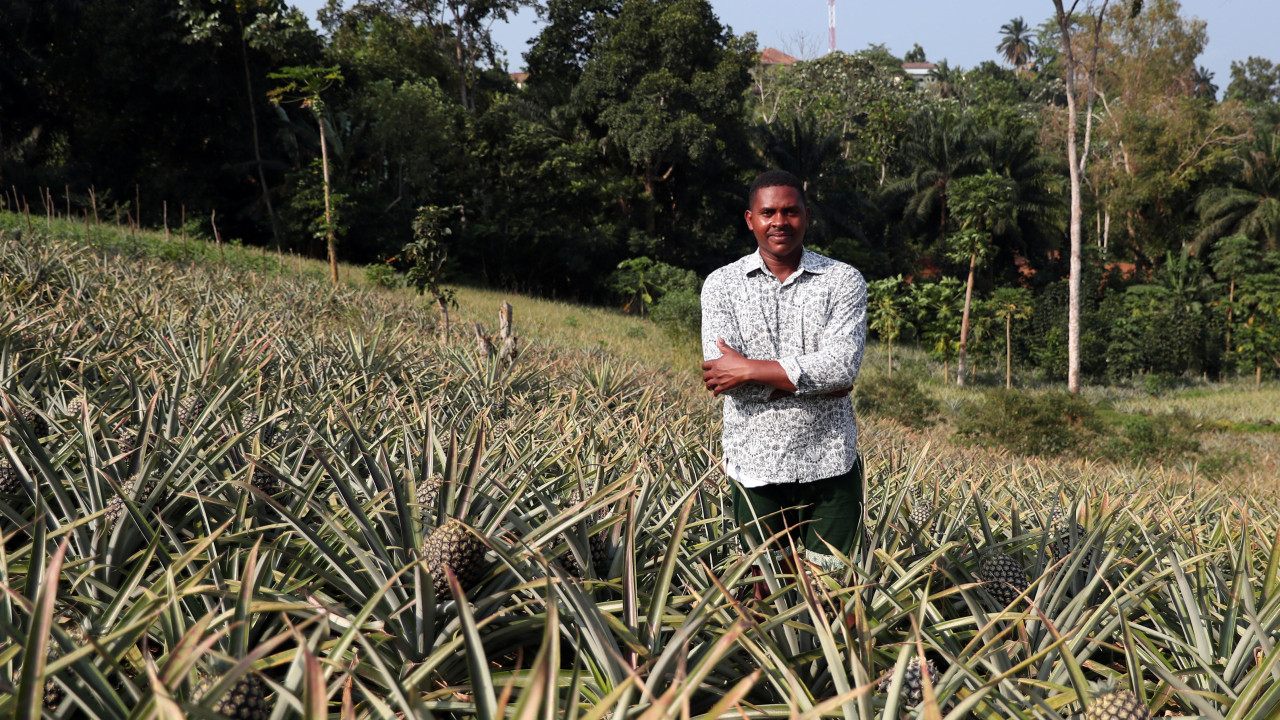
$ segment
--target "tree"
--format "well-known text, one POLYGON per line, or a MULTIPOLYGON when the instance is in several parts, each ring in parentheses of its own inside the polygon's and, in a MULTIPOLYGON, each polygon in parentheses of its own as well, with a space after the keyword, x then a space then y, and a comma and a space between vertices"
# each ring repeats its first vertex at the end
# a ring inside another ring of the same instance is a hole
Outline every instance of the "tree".
POLYGON ((1218 87, 1213 81, 1214 73, 1202 66, 1192 71, 1192 95, 1197 98, 1211 101, 1216 101, 1218 87))
POLYGON ((943 382, 948 382, 950 377, 949 362, 957 346, 960 316, 963 299, 963 285, 953 277, 945 277, 937 282, 926 283, 920 282, 912 283, 909 297, 912 314, 912 325, 916 330, 919 338, 943 363, 943 382))
POLYGON ((1072 17, 1079 0, 1074 0, 1070 10, 1064 9, 1063 0, 1053 0, 1060 35, 1061 51, 1060 59, 1064 67, 1068 107, 1068 118, 1066 134, 1066 145, 1071 199, 1069 224, 1070 246, 1070 270, 1068 336, 1068 391, 1077 395, 1080 391, 1080 289, 1083 203, 1081 189, 1088 156, 1097 63, 1097 36, 1109 0, 1105 0, 1094 21, 1095 35, 1094 51, 1086 70, 1086 126, 1083 151, 1077 149, 1078 103, 1076 89, 1077 59, 1072 45, 1073 25, 1072 17))
POLYGON ((448 256, 446 238, 452 235, 452 228, 446 224, 446 219, 458 211, 459 207, 423 206, 418 209, 413 225, 414 241, 402 248, 407 260, 411 263, 408 273, 408 283, 421 294, 430 292, 441 314, 440 339, 448 341, 450 324, 449 308, 456 305, 453 289, 442 287, 448 256))
POLYGON ((1026 72, 1036 50, 1035 45, 1031 37, 1031 30, 1022 17, 1018 17, 1001 26, 1000 31, 1002 37, 996 49, 1006 61, 1016 69, 1026 72))
POLYGON ((325 214, 323 228, 331 270, 333 283, 337 285, 339 281, 336 250, 337 242, 337 221, 334 215, 328 144, 326 140, 326 127, 328 123, 323 93, 335 85, 342 82, 342 76, 337 67, 290 66, 268 76, 273 79, 285 81, 285 84, 270 91, 269 95, 274 103, 297 102, 304 108, 312 111, 317 121, 322 158, 325 214))
POLYGON ((1014 222, 1015 209, 1013 184, 1007 179, 989 171, 980 175, 966 177, 954 181, 951 201, 954 214, 961 230, 948 239, 949 256, 961 261, 967 260, 968 269, 958 351, 957 384, 964 386, 967 369, 967 350, 975 275, 980 262, 992 252, 991 238, 994 232, 1003 230, 1014 222))
POLYGON ((642 220, 644 233, 657 245, 650 249, 684 264, 686 257, 676 257, 695 248, 688 234, 695 220, 685 214, 707 201, 716 184, 723 187, 724 173, 737 162, 738 153, 746 147, 742 105, 750 80, 748 71, 755 62, 755 36, 734 37, 721 25, 706 0, 626 0, 616 18, 600 18, 600 36, 573 92, 574 104, 598 131, 603 150, 618 158, 643 187, 644 205, 633 213, 642 220))
POLYGON ((1224 98, 1255 104, 1275 103, 1280 102, 1280 66, 1265 58, 1250 56, 1244 62, 1232 61, 1230 67, 1231 79, 1224 98))
POLYGON ((1240 278, 1259 269, 1260 263, 1258 259, 1256 243, 1246 235, 1238 234, 1221 238, 1215 244, 1210 257, 1212 270, 1220 282, 1225 281, 1228 285, 1228 294, 1226 309, 1225 357, 1229 359, 1232 350, 1231 331, 1235 306, 1236 285, 1240 278))
POLYGON ((296 38, 310 35, 306 19, 296 8, 289 7, 281 0, 252 0, 248 1, 215 0, 211 4, 194 0, 179 0, 174 11, 188 29, 187 42, 205 42, 220 46, 229 39, 224 38, 231 26, 224 14, 234 15, 234 29, 229 40, 238 47, 242 64, 245 93, 250 120, 253 154, 264 206, 267 212, 272 238, 276 246, 280 249, 280 235, 262 153, 257 107, 259 96, 255 90, 249 54, 250 48, 278 55, 283 54, 291 41, 296 42, 296 38))
POLYGON ((975 131, 968 115, 948 105, 925 108, 913 118, 909 135, 903 146, 903 161, 912 174, 887 185, 883 192, 885 203, 898 207, 907 226, 923 229, 929 238, 940 238, 945 245, 948 228, 948 194, 952 180, 974 172, 980 167, 981 157, 976 151, 975 131))
POLYGON ((1031 292, 1025 288, 1019 287, 1006 287, 997 289, 993 292, 990 302, 999 317, 1003 318, 1005 322, 1005 339, 1006 389, 1011 389, 1012 327, 1013 321, 1030 319, 1033 309, 1031 292))
POLYGON ((1253 142, 1240 149, 1235 158, 1240 170, 1236 182, 1229 186, 1212 188, 1203 193, 1196 205, 1203 227, 1196 239, 1198 248, 1227 235, 1242 234, 1272 250, 1280 249, 1280 130, 1256 134, 1253 142))
POLYGON ((1177 251, 1194 218, 1191 212, 1201 181, 1218 176, 1232 155, 1232 148, 1246 138, 1247 117, 1238 103, 1217 104, 1195 97, 1196 59, 1207 43, 1207 28, 1201 20, 1182 18, 1177 0, 1155 0, 1144 5, 1141 14, 1130 17, 1123 6, 1115 6, 1095 29, 1092 49, 1083 39, 1077 45, 1081 52, 1098 51, 1096 94, 1102 111, 1095 113, 1095 148, 1097 159, 1088 177, 1107 229, 1113 216, 1123 223, 1122 245, 1113 245, 1103 233, 1102 244, 1114 254, 1126 250, 1142 263, 1155 263, 1167 251, 1177 251))
POLYGON ((877 333, 878 337, 886 344, 888 356, 888 376, 892 378, 893 368, 893 344, 901 335, 907 324, 903 293, 906 286, 900 274, 868 283, 868 296, 870 300, 868 308, 868 327, 877 333))
POLYGON ((903 62, 914 63, 922 63, 927 62, 927 59, 925 51, 918 43, 915 43, 910 51, 907 52, 903 57, 903 62))

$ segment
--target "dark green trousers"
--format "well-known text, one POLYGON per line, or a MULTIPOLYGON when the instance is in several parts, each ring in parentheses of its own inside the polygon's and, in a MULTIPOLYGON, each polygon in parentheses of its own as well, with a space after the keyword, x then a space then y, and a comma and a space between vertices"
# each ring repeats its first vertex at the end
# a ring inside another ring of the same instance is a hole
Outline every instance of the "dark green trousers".
POLYGON ((792 543, 812 553, 830 555, 829 545, 847 555, 852 553, 861 532, 864 472, 860 455, 850 470, 842 475, 810 482, 781 483, 746 489, 734 480, 730 482, 736 524, 752 533, 757 543, 798 524, 782 537, 777 549, 789 552, 792 543))

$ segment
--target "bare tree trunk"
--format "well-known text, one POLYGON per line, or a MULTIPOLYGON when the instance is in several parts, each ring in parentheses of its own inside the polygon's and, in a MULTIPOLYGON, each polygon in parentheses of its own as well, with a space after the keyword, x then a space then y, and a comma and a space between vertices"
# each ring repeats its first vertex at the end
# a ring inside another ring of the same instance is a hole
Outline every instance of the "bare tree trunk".
POLYGON ((336 234, 333 226, 331 197, 330 176, 325 125, 323 114, 317 113, 322 155, 322 163, 324 190, 326 234, 327 246, 333 284, 338 286, 339 280, 338 268, 336 258, 336 234))
POLYGON ((957 386, 964 386, 967 367, 967 345, 970 317, 972 293, 975 280, 976 261, 977 257, 975 252, 971 257, 966 287, 965 302, 962 317, 962 322, 958 356, 957 375, 957 386))
MULTIPOLYGON (((1078 113, 1075 78, 1077 66, 1071 41, 1071 12, 1063 8, 1063 0, 1053 0, 1061 36, 1061 47, 1063 55, 1068 107, 1067 147, 1071 200, 1069 233, 1071 250, 1070 258, 1068 332, 1068 391, 1077 395, 1080 391, 1080 308, 1082 261, 1082 200, 1081 187, 1090 136, 1086 130, 1085 153, 1077 153, 1077 133, 1078 113)), ((1096 21, 1101 24, 1108 1, 1104 0, 1096 21)), ((1092 105, 1093 84, 1091 67, 1089 87, 1090 109, 1092 105)), ((1096 40, 1093 66, 1096 66, 1096 40)), ((1071 11, 1076 8, 1077 1, 1072 4, 1071 11)))

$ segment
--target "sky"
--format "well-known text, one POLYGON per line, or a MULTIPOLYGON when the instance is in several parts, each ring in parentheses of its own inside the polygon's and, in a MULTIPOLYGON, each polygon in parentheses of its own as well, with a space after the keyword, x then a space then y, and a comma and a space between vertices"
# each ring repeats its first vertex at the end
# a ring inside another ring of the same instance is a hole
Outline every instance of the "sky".
MULTIPOLYGON (((919 43, 931 61, 946 59, 950 65, 971 68, 985 60, 998 60, 995 48, 1000 39, 999 27, 1020 15, 1032 28, 1050 17, 1054 9, 1051 0, 982 0, 976 3, 953 0, 913 0, 906 2, 878 0, 836 0, 837 48, 850 53, 874 44, 882 44, 899 57, 919 43)), ((1209 42, 1198 63, 1214 73, 1214 81, 1223 92, 1230 81, 1230 63, 1254 55, 1280 61, 1280 46, 1276 40, 1276 28, 1280 28, 1280 3, 1275 0, 1182 0, 1182 16, 1206 20, 1209 42)), ((737 34, 755 31, 760 49, 773 46, 803 58, 825 54, 828 43, 828 9, 826 0, 710 0, 716 14, 737 34)), ((496 42, 505 50, 508 70, 522 71, 528 41, 541 30, 535 12, 525 10, 506 23, 495 23, 491 31, 496 42)), ((324 0, 291 0, 313 20, 324 0)))

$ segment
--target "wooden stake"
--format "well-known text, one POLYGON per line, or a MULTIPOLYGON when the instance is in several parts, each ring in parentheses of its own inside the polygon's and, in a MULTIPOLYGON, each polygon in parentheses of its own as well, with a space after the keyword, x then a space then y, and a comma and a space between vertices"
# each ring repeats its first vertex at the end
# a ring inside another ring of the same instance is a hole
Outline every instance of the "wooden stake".
POLYGON ((25 196, 23 198, 24 211, 26 219, 27 230, 29 236, 32 232, 29 202, 27 200, 25 196))
POLYGON ((71 208, 70 197, 69 184, 64 186, 66 206, 66 217, 69 222, 71 219, 71 208))
POLYGON ((167 218, 167 199, 163 203, 163 220, 164 226, 165 240, 166 244, 170 241, 170 233, 167 218))
POLYGON ((89 190, 94 218, 95 224, 100 227, 101 225, 96 203, 96 195, 94 187, 90 186, 89 190))
POLYGON ((140 227, 141 221, 140 196, 140 188, 138 183, 135 183, 135 216, 137 220, 137 223, 140 227))
POLYGON ((90 233, 89 213, 88 209, 84 209, 84 218, 86 237, 86 243, 92 248, 92 241, 90 233))
POLYGON ((182 229, 181 231, 184 255, 187 253, 187 239, 185 223, 185 204, 181 204, 181 213, 182 229))

